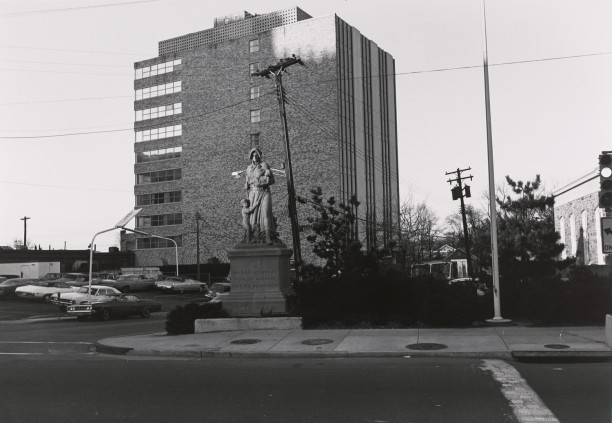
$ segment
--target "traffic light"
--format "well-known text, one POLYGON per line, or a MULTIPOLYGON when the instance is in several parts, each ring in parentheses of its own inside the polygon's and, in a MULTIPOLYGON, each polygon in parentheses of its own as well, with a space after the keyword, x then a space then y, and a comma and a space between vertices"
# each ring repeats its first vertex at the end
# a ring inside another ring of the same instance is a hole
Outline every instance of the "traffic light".
POLYGON ((600 176, 599 208, 612 208, 612 154, 608 153, 603 153, 599 156, 600 176))

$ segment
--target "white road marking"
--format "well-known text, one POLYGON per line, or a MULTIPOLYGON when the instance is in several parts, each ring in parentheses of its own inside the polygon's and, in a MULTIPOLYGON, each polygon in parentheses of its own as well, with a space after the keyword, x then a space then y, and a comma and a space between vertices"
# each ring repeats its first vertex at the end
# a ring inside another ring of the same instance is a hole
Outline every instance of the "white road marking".
POLYGON ((531 388, 516 369, 502 360, 483 360, 483 364, 480 368, 486 371, 492 372, 493 376, 501 385, 501 392, 509 402, 514 414, 521 423, 560 423, 554 414, 550 411, 539 397, 531 388))

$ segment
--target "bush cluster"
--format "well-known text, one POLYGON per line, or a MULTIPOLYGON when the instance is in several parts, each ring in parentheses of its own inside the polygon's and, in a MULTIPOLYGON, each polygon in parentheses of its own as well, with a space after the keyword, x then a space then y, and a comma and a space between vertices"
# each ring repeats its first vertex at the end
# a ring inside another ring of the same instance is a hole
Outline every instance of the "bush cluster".
MULTIPOLYGON (((407 276, 388 272, 366 277, 316 279, 295 284, 296 302, 294 314, 302 317, 303 328, 362 327, 462 327, 478 324, 494 316, 492 289, 482 296, 477 295, 475 287, 469 284, 453 284, 428 277, 411 278, 407 276)), ((536 324, 559 325, 602 325, 606 314, 612 311, 612 278, 595 276, 583 268, 575 271, 568 280, 554 277, 525 280, 502 280, 500 284, 502 317, 536 324)))
POLYGON ((206 303, 202 304, 190 303, 183 306, 179 305, 168 313, 165 328, 168 335, 193 334, 195 330, 195 319, 220 318, 228 317, 227 313, 222 310, 222 303, 206 303))

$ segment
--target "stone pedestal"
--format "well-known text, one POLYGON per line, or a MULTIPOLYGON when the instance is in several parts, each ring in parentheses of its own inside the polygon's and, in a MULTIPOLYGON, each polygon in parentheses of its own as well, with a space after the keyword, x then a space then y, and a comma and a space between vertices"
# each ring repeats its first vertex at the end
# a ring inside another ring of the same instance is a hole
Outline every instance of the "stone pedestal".
POLYGON ((233 317, 255 317, 288 314, 286 296, 292 294, 290 270, 290 258, 293 252, 283 245, 247 244, 239 244, 227 251, 230 262, 231 292, 223 301, 223 309, 233 317))

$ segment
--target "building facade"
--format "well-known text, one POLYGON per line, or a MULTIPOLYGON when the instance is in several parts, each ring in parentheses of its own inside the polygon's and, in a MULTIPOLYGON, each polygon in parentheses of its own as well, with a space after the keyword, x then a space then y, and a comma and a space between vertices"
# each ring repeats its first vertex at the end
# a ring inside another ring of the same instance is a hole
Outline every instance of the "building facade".
MULTIPOLYGON (((199 237, 201 263, 212 257, 227 260, 226 251, 242 238, 240 200, 246 196, 243 178, 233 178, 231 174, 247 169, 249 149, 258 145, 263 152, 263 159, 279 174, 272 188, 273 208, 281 238, 289 247, 292 243, 287 201, 287 184, 282 172, 285 162, 283 130, 274 80, 250 75, 293 54, 300 57, 306 66, 295 66, 283 77, 294 181, 296 195, 308 198, 311 189, 320 186, 324 194, 345 202, 354 194, 361 203, 357 209, 359 237, 366 247, 383 246, 396 237, 399 218, 399 199, 394 58, 335 15, 313 18, 299 8, 294 8, 261 15, 253 15, 247 12, 216 18, 212 28, 159 42, 159 57, 135 63, 135 207, 143 209, 136 219, 136 231, 164 237, 160 238, 139 234, 135 240, 137 265, 148 266, 173 264, 177 245, 180 265, 198 262, 196 241, 199 237)), ((310 206, 298 204, 298 222, 305 225, 310 206)), ((303 256, 308 262, 312 255, 302 232, 303 256)))
POLYGON ((575 181, 578 188, 569 190, 562 189, 562 194, 553 193, 555 197, 554 215, 555 219, 555 229, 560 235, 560 240, 565 246, 560 258, 562 259, 574 257, 578 265, 599 265, 610 264, 610 258, 606 259, 609 254, 604 254, 602 248, 601 217, 605 216, 605 211, 599 207, 599 178, 592 179, 593 174, 589 174, 582 178, 592 178, 585 181, 575 181))

